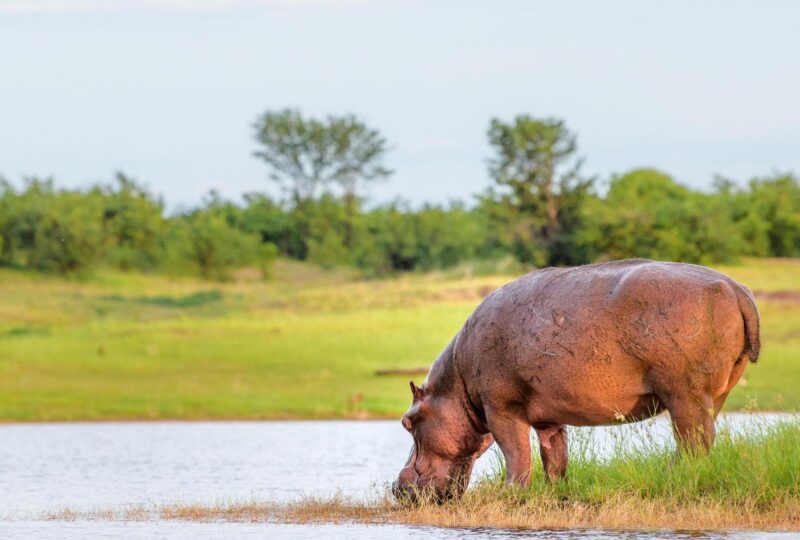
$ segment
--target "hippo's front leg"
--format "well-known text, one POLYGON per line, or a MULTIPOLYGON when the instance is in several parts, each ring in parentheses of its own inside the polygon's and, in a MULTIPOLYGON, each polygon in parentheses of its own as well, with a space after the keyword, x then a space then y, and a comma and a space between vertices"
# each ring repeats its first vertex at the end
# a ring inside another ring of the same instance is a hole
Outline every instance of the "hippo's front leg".
POLYGON ((504 455, 507 470, 506 479, 507 484, 518 484, 526 487, 530 484, 531 464, 530 424, 525 419, 501 414, 493 414, 487 410, 487 423, 491 433, 504 455))

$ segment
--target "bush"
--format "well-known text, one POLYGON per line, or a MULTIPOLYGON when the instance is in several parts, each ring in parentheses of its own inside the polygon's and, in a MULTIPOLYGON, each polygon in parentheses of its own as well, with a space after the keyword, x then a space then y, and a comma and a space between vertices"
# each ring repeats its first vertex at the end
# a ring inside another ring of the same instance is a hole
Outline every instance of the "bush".
POLYGON ((143 187, 138 185, 122 173, 118 173, 115 186, 95 188, 93 194, 101 199, 103 207, 102 223, 106 252, 105 259, 109 263, 124 270, 135 269, 152 269, 159 263, 161 242, 166 226, 166 222, 163 216, 163 203, 155 198, 143 187))
POLYGON ((552 264, 574 265, 604 259, 639 257, 707 264, 732 261, 741 255, 800 257, 800 181, 787 174, 753 179, 745 189, 719 179, 713 192, 696 192, 654 169, 638 169, 612 179, 606 194, 591 193, 589 181, 559 192, 558 230, 542 233, 543 216, 536 214, 538 206, 521 207, 496 194, 487 193, 473 209, 455 201, 447 205, 426 205, 416 210, 400 200, 364 211, 360 200, 330 193, 292 202, 252 193, 245 196, 243 205, 228 201, 212 191, 199 208, 166 217, 163 203, 144 187, 120 173, 113 183, 84 190, 58 190, 51 180, 27 179, 20 190, 0 178, 0 265, 63 273, 84 272, 103 264, 126 270, 167 270, 171 272, 192 272, 211 279, 225 279, 234 266, 257 265, 267 277, 272 261, 279 255, 313 262, 324 267, 353 266, 374 277, 400 271, 425 271, 493 261, 512 256, 524 267, 552 264))
POLYGON ((730 261, 743 251, 743 242, 729 212, 719 197, 693 192, 659 171, 640 168, 613 179, 606 197, 593 199, 584 210, 587 222, 582 232, 581 243, 606 258, 613 259, 637 257, 701 263, 730 261))
POLYGON ((82 204, 80 194, 69 193, 50 200, 45 204, 34 228, 34 240, 28 262, 31 267, 42 270, 69 273, 87 270, 93 263, 100 251, 102 243, 102 230, 100 223, 101 207, 97 203, 82 204))
POLYGON ((3 248, 0 252, 0 262, 7 264, 60 273, 72 273, 86 271, 95 261, 102 249, 102 231, 100 224, 102 209, 98 199, 73 191, 56 191, 51 181, 31 179, 26 181, 25 189, 18 193, 7 183, 0 184, 0 208, 2 212, 0 219, 0 237, 3 248))
MULTIPOLYGON (((169 243, 176 254, 203 278, 222 280, 229 278, 229 271, 235 267, 253 263, 260 263, 264 253, 257 237, 245 233, 229 225, 224 218, 213 213, 202 211, 173 222, 169 243)), ((183 263, 177 267, 186 267, 183 263)))

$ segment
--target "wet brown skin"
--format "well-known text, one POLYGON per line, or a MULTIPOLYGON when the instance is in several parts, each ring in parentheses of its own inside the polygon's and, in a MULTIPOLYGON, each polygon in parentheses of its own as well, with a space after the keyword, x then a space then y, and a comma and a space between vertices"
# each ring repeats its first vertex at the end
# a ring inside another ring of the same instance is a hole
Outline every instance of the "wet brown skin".
POLYGON ((506 460, 508 482, 529 485, 531 464, 530 429, 536 429, 546 477, 552 481, 567 474, 566 426, 593 426, 638 421, 669 410, 677 442, 684 448, 705 451, 714 443, 716 415, 749 361, 756 362, 760 349, 758 309, 749 290, 725 275, 701 266, 640 260, 627 260, 572 268, 548 268, 530 273, 493 292, 479 305, 433 365, 423 386, 412 385, 413 403, 401 421, 414 438, 411 454, 393 487, 397 498, 413 498, 426 491, 440 500, 459 496, 466 490, 474 461, 496 440, 506 460))

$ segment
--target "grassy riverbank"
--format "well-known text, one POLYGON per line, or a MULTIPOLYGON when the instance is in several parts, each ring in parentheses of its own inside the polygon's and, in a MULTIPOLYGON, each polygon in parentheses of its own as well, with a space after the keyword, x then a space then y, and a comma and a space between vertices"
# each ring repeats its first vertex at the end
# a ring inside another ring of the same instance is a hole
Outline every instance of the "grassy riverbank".
MULTIPOLYGON (((415 275, 386 280, 360 281, 350 274, 322 271, 295 263, 279 262, 273 279, 263 283, 256 273, 240 272, 231 283, 213 283, 190 279, 103 272, 83 280, 70 280, 0 269, 0 421, 49 421, 58 420, 397 417, 408 405, 407 377, 376 377, 377 369, 428 366, 477 304, 490 291, 515 277, 508 275, 476 277, 463 268, 445 274, 415 275)), ((720 269, 756 290, 762 312, 764 352, 759 364, 748 367, 743 384, 733 390, 726 409, 744 408, 755 399, 761 409, 797 409, 800 370, 800 260, 749 260, 739 266, 720 269)))
POLYGON ((676 529, 721 529, 800 530, 800 444, 800 422, 788 420, 768 427, 755 425, 744 434, 735 436, 723 430, 709 456, 684 455, 676 460, 672 450, 663 445, 645 444, 633 449, 630 440, 621 442, 603 458, 590 444, 573 447, 568 480, 553 485, 545 484, 537 456, 531 487, 527 489, 512 489, 504 487, 502 467, 470 489, 461 500, 444 504, 401 505, 384 493, 365 501, 342 498, 304 500, 288 504, 254 503, 213 506, 175 505, 152 509, 134 508, 88 516, 68 511, 47 517, 54 519, 104 518, 109 519, 172 519, 198 521, 279 521, 295 523, 353 522, 375 524, 395 523, 449 527, 541 528, 676 529))

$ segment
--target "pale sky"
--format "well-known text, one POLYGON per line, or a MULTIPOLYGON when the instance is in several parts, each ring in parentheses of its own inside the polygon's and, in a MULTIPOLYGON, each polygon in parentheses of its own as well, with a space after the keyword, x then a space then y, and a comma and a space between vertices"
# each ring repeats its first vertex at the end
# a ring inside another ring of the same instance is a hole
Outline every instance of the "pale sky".
POLYGON ((601 2, 318 0, 0 0, 0 174, 16 183, 25 175, 53 176, 61 186, 79 186, 110 179, 120 169, 162 194, 171 207, 195 204, 212 187, 231 199, 251 190, 275 190, 264 164, 253 157, 252 122, 261 111, 292 106, 312 115, 354 113, 383 132, 393 145, 387 164, 397 171, 391 180, 371 190, 373 204, 399 196, 415 203, 469 198, 488 187, 486 130, 491 116, 509 119, 519 113, 563 118, 578 135, 580 154, 586 158, 585 172, 604 177, 639 166, 657 166, 693 187, 707 187, 716 173, 741 180, 779 170, 800 171, 800 1, 625 1, 601 2))

